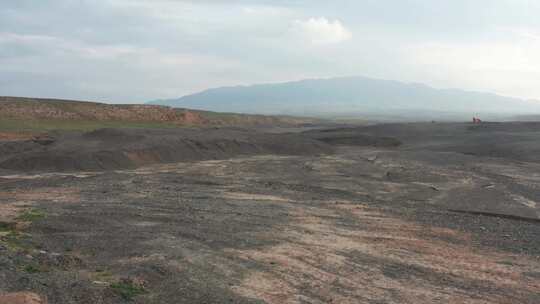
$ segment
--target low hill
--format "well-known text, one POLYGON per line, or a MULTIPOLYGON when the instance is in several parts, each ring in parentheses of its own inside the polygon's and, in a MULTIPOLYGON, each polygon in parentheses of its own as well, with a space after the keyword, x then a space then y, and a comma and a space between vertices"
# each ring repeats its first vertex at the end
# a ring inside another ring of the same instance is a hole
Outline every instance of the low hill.
POLYGON ((154 101, 149 103, 216 111, 229 111, 246 113, 273 114, 287 113, 295 115, 342 116, 353 117, 357 115, 376 117, 381 120, 387 117, 392 120, 414 119, 443 119, 447 120, 469 118, 475 115, 480 115, 498 118, 510 114, 521 114, 540 113, 540 102, 529 101, 487 93, 473 92, 454 89, 437 89, 421 84, 413 84, 360 77, 345 77, 347 78, 314 79, 283 83, 216 88, 175 99, 154 101))
POLYGON ((287 125, 298 125, 312 123, 316 120, 305 118, 265 116, 259 115, 244 115, 229 113, 218 113, 185 109, 179 109, 166 106, 152 105, 135 105, 109 104, 68 100, 45 99, 14 97, 0 97, 0 131, 43 131, 57 129, 82 130, 89 130, 106 127, 163 127, 196 126, 287 125))
POLYGON ((46 121, 87 122, 91 121, 100 122, 130 122, 176 124, 180 125, 193 124, 203 124, 208 122, 202 116, 195 112, 163 106, 147 105, 114 105, 92 102, 87 102, 67 100, 44 99, 13 97, 0 97, 0 119, 27 121, 46 121))

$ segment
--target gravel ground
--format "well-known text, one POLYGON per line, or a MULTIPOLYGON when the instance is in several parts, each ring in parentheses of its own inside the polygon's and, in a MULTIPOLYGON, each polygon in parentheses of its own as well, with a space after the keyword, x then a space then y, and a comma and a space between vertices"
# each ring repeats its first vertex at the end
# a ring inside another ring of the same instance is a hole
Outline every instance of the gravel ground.
POLYGON ((254 155, 225 159, 149 165, 137 168, 112 171, 28 173, 0 177, 0 292, 32 291, 51 303, 540 303, 540 297, 540 174, 540 164, 517 159, 472 155, 426 147, 425 143, 414 145, 400 137, 403 147, 335 146, 331 153, 319 155, 254 155))

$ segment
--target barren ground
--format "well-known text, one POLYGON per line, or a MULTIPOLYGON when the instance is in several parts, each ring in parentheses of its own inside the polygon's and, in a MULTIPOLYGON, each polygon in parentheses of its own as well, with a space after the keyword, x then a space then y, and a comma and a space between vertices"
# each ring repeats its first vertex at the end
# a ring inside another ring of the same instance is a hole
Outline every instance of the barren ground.
POLYGON ((356 144, 354 133, 390 137, 392 132, 405 144, 401 147, 378 147, 378 141, 370 142, 370 146, 335 145, 333 153, 292 155, 252 155, 223 159, 148 165, 139 168, 86 172, 6 172, 0 179, 0 292, 32 292, 51 303, 423 303, 540 303, 540 165, 533 154, 540 140, 536 129, 472 130, 466 125, 445 125, 426 133, 414 135, 412 129, 420 127, 410 125, 328 132, 324 135, 307 132, 305 136, 333 144, 356 144), (485 144, 491 137, 493 145, 486 151, 485 144), (496 146, 498 138, 503 138, 502 145, 496 146), (323 140, 330 136, 341 140, 323 140))

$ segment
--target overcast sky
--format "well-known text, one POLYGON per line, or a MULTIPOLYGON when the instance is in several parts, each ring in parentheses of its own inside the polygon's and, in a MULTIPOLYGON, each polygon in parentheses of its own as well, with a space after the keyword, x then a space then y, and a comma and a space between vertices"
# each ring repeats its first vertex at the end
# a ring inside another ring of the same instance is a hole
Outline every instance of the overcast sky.
POLYGON ((388 0, 256 0, 252 1, 216 0, 146 0, 1 0, 0 5, 0 95, 66 98, 124 103, 176 97, 217 86, 285 81, 311 78, 358 75, 409 82, 420 82, 437 87, 448 87, 486 91, 517 97, 540 99, 540 0, 388 0))

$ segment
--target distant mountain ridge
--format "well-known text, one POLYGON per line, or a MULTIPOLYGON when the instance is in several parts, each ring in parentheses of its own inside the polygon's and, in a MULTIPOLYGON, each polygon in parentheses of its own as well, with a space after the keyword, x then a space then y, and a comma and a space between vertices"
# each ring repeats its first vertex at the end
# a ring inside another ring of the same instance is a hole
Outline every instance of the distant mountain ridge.
POLYGON ((319 115, 345 115, 356 114, 414 116, 423 113, 438 113, 450 115, 499 115, 540 113, 540 102, 530 101, 488 93, 476 92, 453 89, 437 89, 418 83, 409 84, 396 81, 374 79, 363 77, 344 77, 324 79, 310 79, 292 82, 216 88, 175 99, 151 101, 150 104, 157 104, 213 111, 266 114, 319 115))

